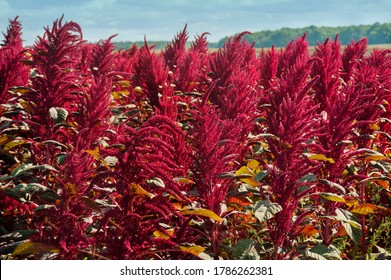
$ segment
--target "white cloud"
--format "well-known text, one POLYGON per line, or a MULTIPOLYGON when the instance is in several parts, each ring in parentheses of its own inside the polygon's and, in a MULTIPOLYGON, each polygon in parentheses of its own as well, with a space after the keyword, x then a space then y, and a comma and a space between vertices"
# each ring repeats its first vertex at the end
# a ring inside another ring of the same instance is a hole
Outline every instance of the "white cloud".
POLYGON ((24 37, 30 44, 35 40, 33 34, 43 34, 43 26, 51 25, 54 20, 64 14, 66 22, 72 20, 80 24, 86 39, 95 41, 106 38, 113 34, 120 33, 116 40, 142 40, 145 34, 148 39, 159 40, 169 40, 188 23, 188 29, 191 38, 194 34, 210 32, 209 41, 217 41, 225 36, 246 30, 255 31, 285 27, 301 27, 311 25, 322 25, 327 26, 380 22, 390 22, 391 0, 378 0, 375 5, 371 4, 366 0, 343 1, 339 0, 320 1, 312 0, 222 0, 172 0, 168 1, 152 0, 145 1, 135 0, 89 0, 85 1, 75 0, 60 1, 56 0, 0 0, 0 31, 4 31, 8 25, 8 19, 19 15, 22 22, 24 37))

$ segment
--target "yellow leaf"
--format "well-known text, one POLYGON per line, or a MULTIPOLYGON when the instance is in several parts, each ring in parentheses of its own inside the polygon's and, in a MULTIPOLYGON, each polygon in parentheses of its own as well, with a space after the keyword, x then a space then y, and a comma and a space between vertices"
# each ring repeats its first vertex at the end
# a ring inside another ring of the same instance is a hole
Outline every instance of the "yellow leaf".
POLYGON ((254 176, 254 171, 247 166, 243 166, 238 170, 236 171, 235 176, 241 180, 243 182, 253 187, 255 187, 259 185, 258 182, 255 181, 254 176))
POLYGON ((14 140, 10 142, 7 143, 4 147, 3 151, 7 152, 8 151, 13 148, 24 144, 28 142, 25 140, 17 139, 19 140, 14 140))
POLYGON ((115 91, 111 93, 114 99, 116 100, 121 99, 125 96, 129 95, 129 92, 127 91, 115 91))
POLYGON ((182 250, 181 251, 189 253, 194 255, 198 257, 199 255, 205 251, 205 248, 197 245, 192 245, 194 246, 180 246, 178 247, 182 250))
POLYGON ((194 209, 186 209, 179 212, 180 214, 185 215, 194 215, 206 217, 216 221, 221 222, 222 220, 222 218, 217 215, 217 214, 210 210, 202 208, 196 208, 194 209))
POLYGON ((167 234, 164 233, 158 230, 157 230, 153 232, 153 236, 157 238, 161 238, 167 240, 174 234, 174 229, 168 229, 166 230, 167 234))
POLYGON ((29 241, 20 244, 16 247, 12 254, 15 255, 22 255, 38 253, 43 252, 48 252, 57 253, 61 251, 56 247, 55 246, 46 244, 29 241))
POLYGON ((254 171, 258 168, 260 164, 259 161, 258 161, 254 159, 252 160, 247 163, 247 167, 253 171, 255 173, 254 171))
POLYGON ((131 183, 129 186, 130 190, 134 193, 136 194, 148 196, 149 198, 153 198, 155 195, 151 193, 150 193, 144 189, 139 185, 137 184, 131 183))
POLYGON ((338 195, 331 193, 318 193, 319 196, 323 199, 328 201, 341 202, 345 203, 346 202, 344 198, 338 195))
POLYGON ((358 199, 350 199, 345 201, 347 206, 351 207, 354 206, 358 204, 358 199))
POLYGON ((309 159, 321 161, 326 161, 331 163, 335 163, 335 161, 331 158, 329 158, 322 154, 309 154, 308 157, 309 159))
POLYGON ((364 215, 376 213, 379 209, 378 207, 374 205, 369 203, 365 203, 365 204, 358 205, 353 207, 354 208, 350 211, 353 212, 351 213, 364 215))
POLYGON ((99 148, 97 147, 93 150, 83 150, 87 153, 91 155, 97 160, 99 160, 101 158, 99 154, 99 148))

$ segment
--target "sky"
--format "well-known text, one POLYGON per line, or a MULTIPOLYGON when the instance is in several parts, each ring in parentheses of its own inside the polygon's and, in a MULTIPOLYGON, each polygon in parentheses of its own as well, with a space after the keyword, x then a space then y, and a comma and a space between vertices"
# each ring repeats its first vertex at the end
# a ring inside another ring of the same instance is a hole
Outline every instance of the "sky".
POLYGON ((170 41, 186 24, 190 39, 205 32, 210 32, 208 38, 210 42, 216 42, 225 37, 244 31, 252 32, 266 30, 274 30, 284 27, 303 27, 311 25, 322 26, 337 26, 380 23, 391 22, 391 0, 379 0, 375 1, 363 0, 325 0, 321 1, 309 0, 180 0, 168 0, 164 1, 152 0, 147 1, 139 0, 56 0, 0 0, 0 30, 4 32, 8 25, 8 20, 19 16, 23 29, 23 38, 28 45, 33 44, 37 36, 42 36, 45 26, 51 26, 54 20, 64 15, 64 21, 75 21, 82 27, 84 39, 93 42, 118 34, 114 41, 142 41, 145 35, 148 40, 159 40, 170 41))

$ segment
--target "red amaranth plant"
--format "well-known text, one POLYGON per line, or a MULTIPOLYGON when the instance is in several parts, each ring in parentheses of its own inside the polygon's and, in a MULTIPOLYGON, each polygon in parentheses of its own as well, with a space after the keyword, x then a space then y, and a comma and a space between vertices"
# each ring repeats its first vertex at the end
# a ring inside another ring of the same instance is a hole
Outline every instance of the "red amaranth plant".
POLYGON ((224 118, 234 119, 238 116, 243 113, 251 114, 253 112, 257 102, 257 90, 255 90, 257 78, 257 61, 254 48, 241 38, 248 32, 244 32, 232 38, 230 38, 223 48, 218 51, 215 55, 211 57, 210 66, 212 79, 217 81, 215 86, 209 97, 211 102, 219 106, 224 118))
POLYGON ((134 85, 141 87, 145 94, 149 99, 152 106, 160 109, 160 96, 162 96, 162 89, 170 86, 170 84, 167 84, 168 74, 168 69, 162 57, 154 52, 151 52, 151 49, 148 45, 146 41, 145 44, 139 51, 138 59, 134 67, 134 85))
MULTIPOLYGON (((305 193, 299 192, 300 178, 318 169, 318 164, 311 162, 304 154, 312 152, 310 141, 320 133, 318 122, 319 117, 308 93, 319 77, 315 77, 308 81, 312 63, 309 59, 308 52, 308 45, 304 35, 288 45, 280 56, 280 69, 278 74, 276 85, 267 91, 271 105, 267 112, 267 132, 274 136, 266 139, 274 159, 269 175, 270 187, 270 200, 279 204, 282 210, 276 214, 275 219, 270 220, 268 224, 271 238, 274 244, 273 259, 292 258, 294 253, 292 246, 297 234, 297 228, 303 218, 313 210, 305 211, 293 221, 299 200, 305 193)), ((264 81, 268 84, 275 81, 264 81)), ((273 55, 273 50, 269 57, 273 55)))
POLYGON ((27 97, 28 101, 32 103, 34 107, 34 115, 30 121, 33 134, 44 139, 52 139, 55 132, 53 129, 53 120, 49 111, 52 108, 63 108, 70 111, 74 105, 73 103, 77 100, 74 92, 80 90, 79 77, 75 71, 80 58, 80 45, 82 38, 82 32, 80 26, 76 23, 71 21, 63 24, 61 19, 54 22, 52 28, 46 27, 43 37, 39 37, 37 41, 31 50, 31 54, 33 71, 31 80, 32 90, 27 97))
POLYGON ((27 66, 24 65, 22 61, 27 58, 25 49, 23 48, 23 44, 21 36, 22 32, 21 24, 17 17, 14 19, 9 21, 9 26, 6 33, 3 33, 4 37, 3 43, 1 44, 0 51, 0 104, 6 103, 9 99, 11 95, 7 92, 11 87, 18 86, 26 86, 29 74, 27 66))
POLYGON ((181 203, 189 202, 183 193, 184 189, 176 179, 187 175, 187 171, 189 167, 189 156, 183 132, 170 118, 160 115, 155 115, 149 119, 137 130, 129 127, 125 124, 118 128, 116 148, 109 148, 101 151, 107 155, 118 159, 114 167, 116 171, 101 172, 92 182, 102 188, 109 188, 115 186, 116 194, 111 199, 115 201, 118 207, 110 210, 104 216, 102 222, 104 235, 99 234, 97 238, 106 243, 111 254, 117 258, 138 258, 159 253, 164 248, 170 248, 171 254, 184 254, 177 248, 181 243, 188 242, 195 238, 189 236, 188 224, 190 220, 178 214, 171 200, 181 203), (167 228, 175 228, 175 234, 167 234, 167 228), (107 224, 111 220, 115 226, 112 230, 107 224), (164 238, 159 238, 163 234, 170 237, 164 238), (158 250, 154 254, 153 247, 158 250), (121 241, 117 240, 120 235, 121 241), (153 235, 158 238, 151 238, 153 235))
POLYGON ((207 44, 206 37, 207 33, 205 33, 200 36, 196 37, 194 42, 191 45, 188 51, 180 57, 175 69, 171 70, 174 71, 173 84, 175 84, 175 90, 185 93, 199 90, 201 82, 203 82, 208 69, 207 52, 207 44))
POLYGON ((92 142, 97 140, 102 137, 104 132, 108 127, 110 112, 111 93, 113 85, 113 79, 114 73, 113 69, 114 57, 113 51, 115 46, 109 41, 113 38, 111 37, 107 40, 101 41, 92 48, 91 58, 89 67, 91 75, 90 78, 89 87, 84 94, 82 93, 79 111, 80 117, 76 119, 79 126, 79 134, 84 134, 83 141, 89 144, 84 144, 84 149, 89 149, 92 142), (92 140, 86 141, 86 138, 92 140))

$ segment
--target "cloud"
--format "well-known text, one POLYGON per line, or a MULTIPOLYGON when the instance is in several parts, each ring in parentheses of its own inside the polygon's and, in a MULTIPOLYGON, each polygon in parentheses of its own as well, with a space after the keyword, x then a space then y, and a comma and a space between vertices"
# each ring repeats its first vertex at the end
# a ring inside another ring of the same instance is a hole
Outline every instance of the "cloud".
POLYGON ((5 30, 8 24, 8 19, 19 15, 22 22, 25 41, 30 44, 34 41, 35 36, 43 33, 43 26, 51 25, 54 20, 64 14, 66 20, 74 20, 82 26, 86 40, 97 41, 118 33, 116 40, 130 41, 143 40, 144 34, 150 40, 169 40, 187 24, 190 37, 205 32, 210 32, 209 41, 217 41, 223 37, 246 30, 253 31, 286 27, 299 27, 314 25, 332 26, 390 21, 391 7, 391 0, 378 0, 375 5, 367 0, 353 0, 349 1, 333 0, 326 1, 304 0, 238 0, 173 0, 169 1, 151 0, 147 1, 123 0, 89 0, 85 1, 75 0, 60 1, 54 0, 36 0, 32 1, 24 0, 0 0, 0 29, 5 30))

